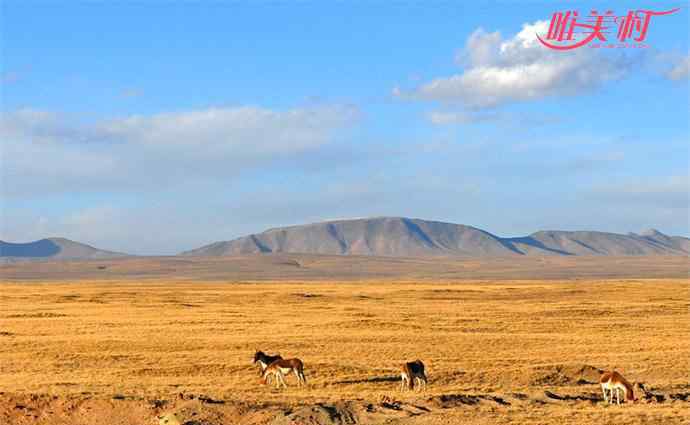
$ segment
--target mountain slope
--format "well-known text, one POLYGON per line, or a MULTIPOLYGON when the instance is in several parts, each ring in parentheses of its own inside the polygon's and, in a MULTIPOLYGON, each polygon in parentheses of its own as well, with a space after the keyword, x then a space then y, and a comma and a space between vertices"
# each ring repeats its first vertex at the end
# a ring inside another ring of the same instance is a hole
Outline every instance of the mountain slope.
POLYGON ((625 235, 612 233, 589 231, 539 231, 529 236, 530 239, 552 250, 567 253, 571 255, 606 255, 615 256, 638 255, 679 255, 683 253, 677 248, 670 245, 663 245, 634 234, 625 235))
POLYGON ((613 233, 582 231, 578 232, 552 231, 540 231, 526 237, 510 238, 501 238, 483 230, 463 225, 397 217, 379 217, 375 218, 333 221, 271 229, 264 232, 232 240, 213 243, 181 254, 196 256, 218 256, 263 253, 294 253, 391 256, 396 257, 439 256, 464 256, 567 255, 687 255, 690 250, 690 239, 677 237, 670 237, 659 233, 622 235, 613 233))
POLYGON ((183 253, 183 255, 232 255, 252 253, 289 252, 320 254, 403 256, 448 255, 487 255, 494 256, 518 254, 494 235, 472 227, 447 223, 392 217, 335 221, 273 229, 231 241, 220 242, 183 253))
POLYGON ((668 236, 662 233, 655 229, 649 229, 635 236, 637 236, 661 245, 686 252, 690 252, 690 239, 684 237, 674 236, 668 236))
POLYGON ((27 243, 12 243, 0 241, 0 258, 46 259, 93 259, 123 257, 127 254, 102 250, 64 238, 49 238, 27 243))

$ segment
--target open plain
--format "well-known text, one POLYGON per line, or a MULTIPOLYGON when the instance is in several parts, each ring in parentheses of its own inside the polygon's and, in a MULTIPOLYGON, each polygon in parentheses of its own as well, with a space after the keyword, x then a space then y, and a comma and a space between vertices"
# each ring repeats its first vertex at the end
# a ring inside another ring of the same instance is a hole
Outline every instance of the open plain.
POLYGON ((175 274, 170 268, 144 276, 136 273, 136 263, 117 273, 123 262, 97 262, 9 264, 1 267, 3 282, 0 286, 0 424, 127 424, 379 424, 523 424, 684 424, 690 422, 690 332, 687 260, 649 259, 644 267, 621 266, 613 260, 582 259, 559 267, 546 264, 541 278, 533 263, 483 271, 495 277, 473 278, 483 269, 481 261, 469 260, 420 276, 431 263, 408 267, 381 278, 365 274, 324 277, 308 269, 335 259, 264 257, 289 271, 284 276, 274 271, 253 282, 239 270, 222 280, 220 271, 175 274), (258 366, 250 364, 255 349, 303 359, 309 386, 298 389, 294 376, 287 377, 288 390, 260 384, 258 366), (601 370, 614 368, 645 388, 635 388, 639 402, 607 407, 596 383, 601 370), (399 391, 399 364, 419 358, 427 364, 430 385, 425 393, 399 391), (40 270, 53 267, 66 270, 55 280, 48 279, 40 270), (613 275, 597 275, 591 260, 614 271, 613 275), (567 270, 590 270, 569 280, 567 270))

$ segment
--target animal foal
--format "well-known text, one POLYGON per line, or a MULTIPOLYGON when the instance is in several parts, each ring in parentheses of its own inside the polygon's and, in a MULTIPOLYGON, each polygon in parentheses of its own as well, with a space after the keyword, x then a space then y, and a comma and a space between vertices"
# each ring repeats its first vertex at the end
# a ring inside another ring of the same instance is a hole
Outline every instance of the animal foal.
POLYGON ((622 391, 626 400, 633 402, 636 401, 633 391, 633 385, 629 382, 619 373, 615 371, 610 372, 604 372, 600 378, 599 383, 600 383, 605 401, 609 403, 613 403, 613 395, 615 390, 616 394, 617 404, 620 405, 620 392, 622 391), (607 398, 607 390, 610 392, 607 398))
POLYGON ((402 365, 401 372, 401 392, 407 386, 411 391, 414 387, 416 379, 419 383, 419 389, 426 389, 427 383, 427 378, 425 372, 425 366, 421 360, 416 360, 412 362, 407 362, 402 365))
POLYGON ((253 363, 259 363, 260 367, 259 375, 262 376, 267 367, 272 363, 277 360, 282 360, 282 358, 279 354, 272 356, 270 356, 262 352, 257 350, 254 356, 253 363))
POLYGON ((276 380, 276 388, 280 388, 281 385, 286 388, 287 388, 284 378, 284 376, 290 373, 294 373, 298 381, 298 386, 306 385, 306 378, 303 369, 303 362, 299 359, 293 358, 291 359, 280 359, 273 362, 264 370, 263 375, 264 384, 268 382, 268 377, 271 375, 275 376, 276 380))

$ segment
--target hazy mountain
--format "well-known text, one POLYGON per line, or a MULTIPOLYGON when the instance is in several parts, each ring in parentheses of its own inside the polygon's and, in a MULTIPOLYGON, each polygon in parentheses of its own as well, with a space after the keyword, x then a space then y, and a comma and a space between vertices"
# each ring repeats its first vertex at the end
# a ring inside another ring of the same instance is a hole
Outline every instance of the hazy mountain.
POLYGON ((592 231, 539 231, 525 238, 518 238, 515 244, 519 249, 527 254, 533 253, 530 249, 535 247, 548 249, 559 254, 570 255, 608 255, 615 256, 638 255, 688 255, 688 238, 671 237, 658 233, 665 238, 668 238, 669 242, 663 242, 659 239, 655 239, 632 233, 627 235, 592 231), (681 240, 685 240, 685 250, 683 246, 681 240), (528 241, 524 247, 522 240, 528 241))
POLYGON ((650 229, 643 232, 638 235, 634 235, 645 239, 646 240, 675 249, 686 252, 690 252, 690 239, 688 238, 676 236, 668 236, 662 233, 655 229, 650 229))
POLYGON ((525 237, 502 238, 480 229, 465 225, 396 217, 379 217, 373 218, 333 221, 271 229, 259 234, 254 234, 229 241, 218 242, 185 252, 180 255, 213 256, 236 255, 258 253, 294 253, 395 256, 403 257, 428 256, 484 256, 547 255, 688 255, 690 251, 690 239, 679 237, 671 237, 655 231, 627 235, 589 231, 541 231, 525 237))
POLYGON ((0 258, 44 259, 92 259, 122 257, 127 255, 125 254, 102 250, 80 243, 63 238, 50 238, 26 243, 12 243, 0 241, 0 258))

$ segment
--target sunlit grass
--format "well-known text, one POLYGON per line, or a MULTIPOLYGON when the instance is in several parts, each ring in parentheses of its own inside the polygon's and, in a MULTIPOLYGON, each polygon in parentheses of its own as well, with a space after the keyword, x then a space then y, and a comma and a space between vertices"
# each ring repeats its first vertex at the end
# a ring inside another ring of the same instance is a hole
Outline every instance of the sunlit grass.
MULTIPOLYGON (((629 378, 657 388, 687 388, 690 351, 687 280, 655 280, 555 281, 517 281, 446 283, 382 282, 243 283, 135 282, 80 282, 76 284, 0 284, 0 387, 10 393, 91 394, 108 398, 116 394, 146 397, 175 397, 179 392, 204 394, 226 400, 304 402, 347 399, 418 398, 416 394, 398 394, 398 366, 405 360, 423 359, 430 379, 427 396, 462 392, 543 394, 545 387, 563 393, 583 391, 583 386, 548 378, 559 368, 573 371, 585 365, 621 370, 629 378), (309 387, 297 389, 293 375, 287 378, 289 389, 280 391, 259 384, 258 368, 250 363, 255 349, 303 359, 309 387)), ((598 392, 595 385, 584 389, 598 392)))

